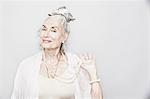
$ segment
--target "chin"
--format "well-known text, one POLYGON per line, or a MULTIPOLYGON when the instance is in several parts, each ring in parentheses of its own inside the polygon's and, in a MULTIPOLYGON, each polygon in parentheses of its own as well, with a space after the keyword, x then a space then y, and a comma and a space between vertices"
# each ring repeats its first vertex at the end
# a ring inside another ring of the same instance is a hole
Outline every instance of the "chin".
POLYGON ((58 48, 56 46, 48 44, 42 44, 41 47, 45 49, 51 49, 58 48))

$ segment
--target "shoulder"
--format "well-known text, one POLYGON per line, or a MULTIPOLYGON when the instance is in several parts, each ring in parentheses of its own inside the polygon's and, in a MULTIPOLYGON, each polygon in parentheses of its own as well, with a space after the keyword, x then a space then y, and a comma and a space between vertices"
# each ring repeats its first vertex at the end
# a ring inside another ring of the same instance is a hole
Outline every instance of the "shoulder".
POLYGON ((37 62, 37 59, 38 61, 41 57, 42 53, 40 50, 39 52, 37 52, 25 58, 21 61, 20 61, 18 69, 23 69, 21 70, 25 69, 30 66, 37 62))

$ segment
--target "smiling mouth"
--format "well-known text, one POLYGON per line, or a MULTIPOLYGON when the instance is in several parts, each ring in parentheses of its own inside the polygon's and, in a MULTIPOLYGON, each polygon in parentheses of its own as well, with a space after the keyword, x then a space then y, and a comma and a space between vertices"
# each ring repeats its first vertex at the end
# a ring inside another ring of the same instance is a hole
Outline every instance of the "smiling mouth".
POLYGON ((53 41, 50 40, 43 40, 44 43, 49 43, 53 41))

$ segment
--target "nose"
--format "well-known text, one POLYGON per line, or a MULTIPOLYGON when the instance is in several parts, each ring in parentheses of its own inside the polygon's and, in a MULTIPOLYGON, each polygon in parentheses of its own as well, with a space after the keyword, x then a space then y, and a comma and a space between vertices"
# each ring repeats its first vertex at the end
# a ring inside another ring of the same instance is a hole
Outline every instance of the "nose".
POLYGON ((48 32, 45 32, 43 36, 46 37, 48 37, 48 32))
POLYGON ((50 32, 49 30, 44 33, 44 37, 48 37, 50 32))

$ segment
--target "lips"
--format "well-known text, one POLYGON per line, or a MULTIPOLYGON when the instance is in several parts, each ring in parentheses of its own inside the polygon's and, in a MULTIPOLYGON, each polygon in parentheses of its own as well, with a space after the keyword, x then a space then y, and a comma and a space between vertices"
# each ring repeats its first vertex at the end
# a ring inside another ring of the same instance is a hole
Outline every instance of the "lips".
POLYGON ((49 40, 43 39, 44 44, 45 43, 49 43, 53 41, 49 40))

